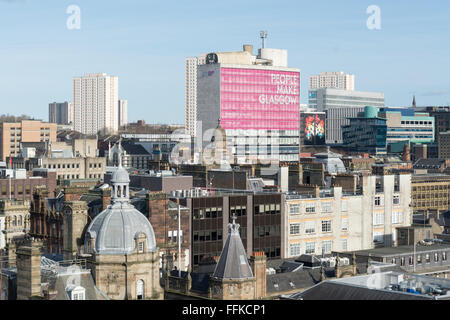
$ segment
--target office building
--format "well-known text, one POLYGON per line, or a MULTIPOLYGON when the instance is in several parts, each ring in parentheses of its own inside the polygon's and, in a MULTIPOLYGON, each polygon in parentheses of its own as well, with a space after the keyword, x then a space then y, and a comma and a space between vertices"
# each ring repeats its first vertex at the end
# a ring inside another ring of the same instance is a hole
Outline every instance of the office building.
POLYGON ((350 91, 355 91, 355 86, 354 82, 355 76, 351 74, 344 74, 344 72, 323 72, 318 75, 312 75, 310 78, 310 84, 309 86, 310 90, 314 90, 322 88, 332 88, 350 91))
POLYGON ((387 131, 386 139, 388 144, 391 145, 391 152, 401 152, 405 143, 430 143, 434 141, 435 132, 434 131, 435 118, 426 113, 417 112, 413 109, 409 108, 380 108, 379 117, 386 119, 387 131))
POLYGON ((435 173, 431 173, 429 174, 415 174, 412 176, 411 183, 412 207, 415 212, 443 212, 449 210, 450 206, 450 175, 435 173))
POLYGON ((295 257, 304 254, 314 254, 319 255, 323 252, 327 254, 333 251, 344 251, 368 249, 380 246, 387 247, 395 245, 397 240, 396 228, 411 225, 411 215, 410 211, 411 195, 411 175, 406 175, 360 176, 361 182, 359 192, 343 192, 342 187, 320 190, 316 186, 314 194, 306 194, 302 193, 286 195, 285 206, 285 230, 281 233, 285 235, 284 257, 295 257))
POLYGON ((438 148, 439 158, 448 159, 450 159, 450 131, 446 131, 448 132, 440 132, 439 135, 438 144, 438 148))
POLYGON ((52 143, 56 141, 56 133, 57 125, 52 123, 45 123, 40 121, 30 120, 22 120, 21 122, 13 123, 0 123, 0 156, 2 161, 6 161, 6 158, 10 156, 17 156, 20 154, 21 144, 27 142, 37 143, 42 142, 52 143))
POLYGON ((365 109, 364 113, 360 113, 358 117, 354 118, 349 118, 350 124, 342 127, 343 144, 348 148, 348 150, 360 152, 367 152, 376 155, 387 153, 386 139, 387 131, 386 119, 378 117, 378 109, 373 107, 367 106, 365 109))
POLYGON ((326 130, 325 135, 327 144, 343 144, 342 131, 342 126, 349 125, 350 121, 348 119, 353 117, 357 117, 359 112, 364 112, 365 106, 384 107, 384 94, 382 93, 354 91, 349 91, 338 89, 323 88, 309 91, 309 107, 315 109, 320 112, 326 112, 326 130))
POLYGON ((231 161, 235 163, 250 163, 284 161, 299 161, 299 129, 300 69, 287 68, 287 51, 275 49, 260 49, 257 56, 252 55, 252 46, 245 46, 242 52, 212 53, 207 56, 206 64, 198 66, 197 91, 197 123, 202 132, 197 132, 198 138, 203 137, 203 147, 209 144, 220 119, 220 127, 225 131, 227 148, 231 149, 231 161))
POLYGON ((49 123, 55 123, 61 125, 68 125, 72 123, 73 123, 73 104, 69 102, 65 102, 61 103, 54 102, 49 104, 49 123))
POLYGON ((385 108, 380 109, 370 106, 364 107, 364 112, 358 113, 358 116, 349 118, 350 124, 342 126, 343 144, 353 151, 368 152, 374 154, 398 153, 403 152, 405 144, 409 145, 415 143, 430 143, 434 141, 434 118, 422 113, 416 113, 413 109, 385 108))
POLYGON ((73 97, 74 119, 74 130, 86 134, 96 134, 100 131, 108 131, 117 132, 119 125, 119 106, 118 83, 118 77, 112 76, 111 77, 104 73, 100 74, 87 74, 81 77, 77 77, 73 79, 73 97))
POLYGON ((197 270, 201 261, 220 255, 228 233, 228 224, 232 221, 232 217, 236 215, 236 223, 240 224, 239 233, 246 251, 250 254, 256 251, 264 251, 268 259, 282 258, 284 254, 282 248, 284 237, 284 207, 281 193, 253 193, 249 192, 231 193, 214 192, 214 194, 206 195, 192 195, 180 198, 180 203, 190 209, 191 225, 190 264, 193 270, 197 270))

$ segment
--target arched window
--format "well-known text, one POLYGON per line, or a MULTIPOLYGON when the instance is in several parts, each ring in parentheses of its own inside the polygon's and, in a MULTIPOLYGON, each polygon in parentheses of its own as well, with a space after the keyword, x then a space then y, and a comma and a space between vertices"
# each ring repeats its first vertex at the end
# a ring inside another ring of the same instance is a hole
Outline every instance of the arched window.
POLYGON ((144 281, 142 280, 138 280, 137 285, 137 300, 143 300, 144 298, 144 281))
POLYGON ((13 221, 13 226, 17 226, 17 216, 14 216, 13 221))
POLYGON ((121 197, 121 186, 118 186, 117 189, 117 197, 121 197))
POLYGON ((19 216, 18 222, 18 226, 22 226, 23 219, 22 216, 19 216))

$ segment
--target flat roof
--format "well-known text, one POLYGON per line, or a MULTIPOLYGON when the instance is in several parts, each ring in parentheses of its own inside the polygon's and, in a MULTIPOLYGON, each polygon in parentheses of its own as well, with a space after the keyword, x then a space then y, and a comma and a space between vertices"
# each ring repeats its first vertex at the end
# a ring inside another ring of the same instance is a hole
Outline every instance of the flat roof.
MULTIPOLYGON (((354 251, 358 255, 368 255, 376 257, 394 256, 399 255, 412 253, 414 250, 414 246, 410 245, 411 246, 390 247, 382 248, 378 248, 366 250, 354 251)), ((435 244, 427 246, 421 245, 416 245, 416 253, 440 250, 446 250, 450 249, 450 244, 435 244)))

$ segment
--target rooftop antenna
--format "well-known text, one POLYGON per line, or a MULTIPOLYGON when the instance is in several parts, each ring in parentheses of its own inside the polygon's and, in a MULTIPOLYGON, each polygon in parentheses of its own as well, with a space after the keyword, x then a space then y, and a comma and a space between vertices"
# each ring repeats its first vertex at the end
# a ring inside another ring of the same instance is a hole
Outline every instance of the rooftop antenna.
POLYGON ((260 36, 262 40, 262 48, 265 48, 265 41, 267 38, 268 32, 266 31, 260 31, 260 36))

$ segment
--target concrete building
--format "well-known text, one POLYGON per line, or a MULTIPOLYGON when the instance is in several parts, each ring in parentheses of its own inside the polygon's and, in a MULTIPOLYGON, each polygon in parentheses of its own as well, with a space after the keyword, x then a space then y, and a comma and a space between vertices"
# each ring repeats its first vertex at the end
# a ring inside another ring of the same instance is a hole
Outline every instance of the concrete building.
POLYGON ((438 148, 439 158, 444 159, 450 159, 450 131, 446 131, 448 132, 440 132, 439 135, 438 144, 438 148))
POLYGON ((326 144, 339 144, 343 143, 342 134, 342 126, 350 124, 348 118, 357 117, 359 112, 364 112, 364 106, 384 107, 384 94, 372 92, 350 91, 337 89, 324 88, 309 91, 309 107, 315 109, 320 112, 326 112, 326 144))
POLYGON ((198 57, 194 57, 186 58, 185 95, 185 124, 186 132, 193 137, 197 136, 196 135, 197 109, 197 71, 198 65, 204 64, 206 61, 206 53, 198 57))
POLYGON ((299 135, 300 69, 287 67, 287 51, 275 49, 260 49, 257 56, 252 53, 252 46, 244 46, 244 50, 239 52, 214 53, 208 54, 206 64, 198 66, 197 89, 197 131, 197 139, 202 142, 203 149, 210 143, 219 122, 221 127, 225 130, 227 141, 227 148, 231 149, 231 162, 236 163, 249 163, 285 161, 299 161, 299 135))
POLYGON ((119 120, 118 126, 119 128, 128 124, 128 101, 126 100, 119 100, 118 103, 118 122, 119 120))
POLYGON ((2 161, 6 161, 6 158, 10 156, 16 156, 20 154, 21 143, 28 142, 32 142, 36 143, 45 141, 49 143, 56 142, 56 133, 57 125, 52 123, 46 123, 36 120, 22 120, 21 122, 15 123, 0 123, 0 156, 2 161))
POLYGON ((401 152, 405 143, 430 143, 434 141, 434 135, 435 137, 434 129, 435 119, 426 113, 420 113, 416 112, 412 109, 404 109, 404 111, 397 111, 396 109, 388 108, 382 108, 379 113, 379 117, 386 119, 387 130, 387 134, 386 138, 392 152, 401 152), (399 146, 395 149, 396 144, 399 146))
POLYGON ((51 169, 56 172, 56 176, 57 180, 84 179, 92 179, 103 180, 106 169, 106 159, 102 157, 63 157, 59 158, 42 158, 42 167, 45 169, 51 169))
POLYGON ((412 175, 411 182, 412 208, 414 212, 443 212, 449 210, 450 199, 449 195, 450 187, 450 175, 442 174, 434 173, 436 174, 416 174, 412 175))
POLYGON ((309 86, 310 90, 314 90, 322 88, 332 88, 350 91, 355 91, 355 84, 354 82, 355 76, 351 74, 345 74, 341 71, 342 72, 323 72, 318 75, 314 75, 310 76, 309 86))
POLYGON ((69 102, 65 101, 67 102, 59 103, 55 102, 49 104, 49 123, 55 123, 61 125, 68 125, 72 123, 73 123, 73 104, 69 102))
POLYGON ((282 248, 284 240, 284 206, 281 193, 267 192, 256 193, 243 191, 238 193, 213 191, 210 195, 199 194, 180 198, 180 203, 190 209, 191 220, 190 225, 191 234, 190 261, 191 270, 197 270, 203 260, 220 255, 226 239, 224 235, 228 234, 228 224, 233 216, 237 217, 236 221, 240 226, 239 230, 243 245, 247 253, 263 251, 268 259, 277 259, 284 255, 282 248))
POLYGON ((87 74, 81 77, 75 77, 73 80, 73 97, 74 119, 74 130, 86 134, 96 134, 100 131, 105 130, 115 132, 119 129, 119 98, 118 76, 109 76, 105 73, 100 74, 87 74))
POLYGON ((412 216, 410 211, 411 195, 411 175, 361 176, 361 192, 355 193, 342 193, 342 186, 320 192, 317 186, 313 194, 301 195, 285 195, 285 228, 282 232, 285 236, 284 257, 294 257, 303 254, 321 254, 322 252, 358 250, 374 248, 376 246, 382 246, 389 247, 395 245, 397 240, 396 229, 397 227, 410 225, 412 216))

